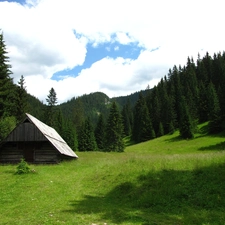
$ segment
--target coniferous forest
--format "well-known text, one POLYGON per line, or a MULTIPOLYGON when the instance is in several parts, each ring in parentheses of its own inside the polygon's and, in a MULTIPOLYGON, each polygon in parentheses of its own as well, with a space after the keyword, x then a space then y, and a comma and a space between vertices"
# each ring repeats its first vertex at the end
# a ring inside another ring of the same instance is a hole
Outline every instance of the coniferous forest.
POLYGON ((190 139, 194 138, 198 123, 208 122, 208 134, 214 134, 225 130, 225 93, 224 89, 225 85, 225 52, 214 53, 213 57, 207 53, 201 58, 199 54, 196 61, 187 56, 187 61, 185 66, 176 65, 168 71, 167 75, 162 74, 162 78, 158 84, 154 87, 134 93, 129 96, 110 98, 104 93, 97 92, 73 98, 62 104, 57 104, 57 94, 53 88, 49 89, 49 93, 46 97, 46 104, 30 94, 26 92, 26 80, 22 74, 19 82, 15 84, 12 78, 13 70, 11 67, 3 35, 1 32, 0 37, 0 141, 2 141, 10 132, 24 117, 26 112, 29 113, 53 128, 58 132, 73 150, 78 151, 113 151, 120 152, 124 151, 125 146, 123 138, 128 136, 133 143, 137 143, 150 140, 168 134, 172 134, 175 130, 179 130, 181 138, 190 139))

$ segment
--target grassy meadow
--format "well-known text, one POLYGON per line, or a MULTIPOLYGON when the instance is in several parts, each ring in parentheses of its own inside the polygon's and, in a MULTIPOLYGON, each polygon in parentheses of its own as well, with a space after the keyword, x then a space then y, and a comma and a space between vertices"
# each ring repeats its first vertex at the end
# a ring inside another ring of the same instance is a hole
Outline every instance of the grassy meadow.
POLYGON ((126 225, 130 224, 139 225, 187 225, 210 225, 225 224, 225 134, 207 136, 204 132, 204 126, 201 126, 194 140, 181 140, 178 131, 172 135, 168 135, 140 144, 127 146, 124 153, 78 152, 79 160, 63 162, 57 165, 29 165, 35 172, 22 175, 15 175, 16 165, 0 165, 0 225, 44 225, 59 224, 90 225, 94 224, 101 225, 110 225, 117 224, 126 225))

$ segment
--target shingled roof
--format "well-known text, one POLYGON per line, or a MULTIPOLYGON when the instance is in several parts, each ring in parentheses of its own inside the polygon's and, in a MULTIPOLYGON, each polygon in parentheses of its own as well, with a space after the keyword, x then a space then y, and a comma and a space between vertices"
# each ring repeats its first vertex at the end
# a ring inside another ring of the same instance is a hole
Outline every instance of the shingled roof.
POLYGON ((56 131, 55 129, 49 126, 38 120, 38 119, 27 113, 26 114, 27 118, 25 120, 27 119, 36 126, 39 130, 51 143, 61 154, 72 157, 78 158, 78 157, 75 153, 67 144, 62 138, 56 131))

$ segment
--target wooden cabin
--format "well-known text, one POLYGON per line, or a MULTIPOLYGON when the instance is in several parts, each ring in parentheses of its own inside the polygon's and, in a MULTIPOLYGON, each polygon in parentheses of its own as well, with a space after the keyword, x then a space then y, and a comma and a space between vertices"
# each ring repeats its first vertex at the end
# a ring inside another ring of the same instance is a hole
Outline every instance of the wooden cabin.
POLYGON ((26 118, 8 135, 5 140, 1 142, 0 147, 0 163, 16 163, 20 162, 21 158, 30 163, 57 163, 64 159, 68 159, 79 158, 75 153, 55 130, 37 119, 30 114, 26 114, 26 118))

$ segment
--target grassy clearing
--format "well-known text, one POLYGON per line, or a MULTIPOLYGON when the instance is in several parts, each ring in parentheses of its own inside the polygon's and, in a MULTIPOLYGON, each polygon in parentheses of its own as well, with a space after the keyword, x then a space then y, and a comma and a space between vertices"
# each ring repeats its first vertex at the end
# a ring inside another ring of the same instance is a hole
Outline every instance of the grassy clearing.
POLYGON ((31 169, 35 169, 36 173, 20 175, 15 175, 16 165, 0 166, 0 224, 20 225, 29 224, 39 225, 46 224, 73 224, 86 225, 94 223, 99 225, 104 223, 125 225, 132 224, 140 224, 144 225, 151 224, 180 224, 203 224, 207 225, 216 224, 224 224, 225 218, 225 163, 225 143, 223 135, 207 136, 200 132, 195 140, 180 140, 177 133, 170 136, 166 136, 147 142, 127 147, 124 153, 78 152, 79 159, 75 161, 65 162, 58 165, 30 165, 31 169))

